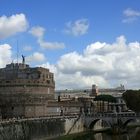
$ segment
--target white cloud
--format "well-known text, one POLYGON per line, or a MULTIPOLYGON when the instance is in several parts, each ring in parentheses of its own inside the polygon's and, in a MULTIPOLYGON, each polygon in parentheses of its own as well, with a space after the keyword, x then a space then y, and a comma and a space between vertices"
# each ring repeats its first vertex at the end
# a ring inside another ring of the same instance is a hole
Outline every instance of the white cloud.
POLYGON ((44 36, 45 30, 43 27, 37 26, 35 27, 34 27, 28 32, 30 33, 36 37, 41 38, 44 36))
POLYGON ((43 53, 36 52, 35 51, 32 55, 27 57, 26 59, 28 63, 32 63, 37 62, 35 63, 40 62, 44 62, 46 59, 43 53))
POLYGON ((124 19, 121 21, 124 23, 130 23, 138 19, 139 16, 140 18, 140 11, 137 11, 130 8, 127 8, 127 9, 123 11, 124 19))
POLYGON ((24 46, 23 49, 25 51, 31 51, 32 49, 32 47, 27 45, 28 46, 24 46))
POLYGON ((86 47, 83 51, 84 52, 80 54, 77 52, 72 52, 61 56, 56 65, 51 65, 49 64, 45 65, 52 69, 55 74, 56 88, 63 89, 70 89, 74 88, 74 89, 87 87, 91 87, 92 84, 96 84, 100 87, 108 87, 117 86, 120 84, 124 84, 128 88, 139 88, 140 86, 140 54, 140 42, 134 42, 126 43, 126 40, 124 36, 121 36, 117 38, 115 42, 111 43, 101 42, 96 42, 92 43, 86 47))
POLYGON ((82 72, 78 72, 71 74, 65 74, 60 72, 58 76, 56 76, 56 88, 59 89, 72 89, 87 88, 91 88, 91 86, 92 84, 101 85, 101 83, 106 87, 108 87, 108 83, 100 76, 86 76, 81 73, 82 72), (60 82, 57 82, 58 81, 60 82))
POLYGON ((15 14, 17 15, 13 15, 9 17, 5 16, 1 16, 0 19, 0 39, 3 39, 8 37, 14 35, 19 32, 23 32, 26 31, 27 27, 28 27, 28 23, 26 18, 24 14, 15 14))
POLYGON ((47 42, 41 39, 39 39, 38 42, 42 48, 51 49, 63 49, 65 47, 64 43, 56 42, 47 42))
POLYGON ((30 33, 34 36, 37 37, 37 41, 42 48, 49 49, 61 49, 65 47, 64 43, 58 42, 52 42, 44 41, 44 39, 45 29, 43 27, 37 26, 35 27, 34 27, 28 32, 30 33))
POLYGON ((130 18, 126 18, 121 21, 124 23, 131 23, 137 20, 137 18, 135 17, 128 17, 130 18))
POLYGON ((76 22, 70 22, 66 23, 66 29, 63 31, 67 34, 70 34, 76 36, 80 36, 86 34, 88 30, 89 26, 89 21, 86 19, 80 19, 78 20, 74 21, 76 22))
POLYGON ((2 44, 4 45, 0 45, 0 67, 5 67, 6 64, 12 62, 11 56, 12 56, 11 46, 8 44, 2 44))
POLYGON ((125 12, 123 12, 126 17, 131 17, 140 16, 140 11, 137 11, 130 8, 127 9, 123 11, 125 12))

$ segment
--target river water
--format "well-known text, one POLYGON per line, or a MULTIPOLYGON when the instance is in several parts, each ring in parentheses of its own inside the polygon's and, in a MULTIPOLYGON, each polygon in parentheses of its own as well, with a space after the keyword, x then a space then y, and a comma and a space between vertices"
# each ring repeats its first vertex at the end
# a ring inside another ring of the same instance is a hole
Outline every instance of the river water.
POLYGON ((90 133, 80 134, 68 136, 59 138, 56 139, 59 140, 140 140, 140 127, 136 127, 138 128, 133 128, 132 130, 132 128, 128 130, 129 131, 123 134, 114 135, 105 133, 95 133, 97 134, 90 133))

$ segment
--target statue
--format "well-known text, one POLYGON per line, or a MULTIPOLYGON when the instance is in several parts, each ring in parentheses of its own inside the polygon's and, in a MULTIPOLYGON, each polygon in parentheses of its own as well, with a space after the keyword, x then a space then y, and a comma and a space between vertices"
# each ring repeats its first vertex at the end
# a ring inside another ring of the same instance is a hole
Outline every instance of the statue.
POLYGON ((25 57, 26 56, 22 55, 22 63, 25 64, 25 57))

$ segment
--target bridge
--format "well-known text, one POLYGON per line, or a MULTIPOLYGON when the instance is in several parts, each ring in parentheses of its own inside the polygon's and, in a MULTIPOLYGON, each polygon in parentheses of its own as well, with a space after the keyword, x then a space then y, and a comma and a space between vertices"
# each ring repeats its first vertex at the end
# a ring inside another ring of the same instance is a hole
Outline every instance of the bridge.
POLYGON ((65 120, 66 119, 77 118, 73 123, 73 124, 68 132, 68 134, 71 130, 79 120, 80 119, 82 119, 83 124, 86 129, 89 130, 93 129, 97 122, 102 121, 104 123, 104 127, 108 127, 111 128, 115 126, 122 127, 120 128, 124 128, 131 122, 139 122, 140 125, 140 113, 128 112, 122 112, 118 113, 100 113, 84 114, 78 114, 62 115, 63 116, 57 115, 48 116, 36 118, 27 118, 19 119, 15 118, 7 120, 1 120, 0 123, 1 124, 5 123, 8 124, 12 122, 20 122, 31 121, 45 120, 57 119, 61 119, 65 120))
MULTIPOLYGON (((7 120, 1 120, 0 122, 0 126, 4 127, 5 128, 0 130, 3 131, 4 131, 8 130, 7 128, 8 126, 12 133, 13 131, 13 129, 16 130, 17 124, 21 131, 22 131, 31 129, 29 132, 31 131, 35 132, 32 134, 36 134, 36 131, 39 131, 40 133, 45 132, 44 129, 51 131, 53 133, 56 131, 56 128, 60 128, 61 126, 64 134, 66 135, 70 134, 76 131, 77 132, 82 132, 86 130, 92 130, 99 120, 100 121, 105 122, 106 126, 102 128, 108 129, 108 128, 112 130, 116 127, 113 126, 117 126, 117 128, 122 128, 124 131, 127 125, 127 124, 134 121, 135 122, 139 122, 138 124, 140 124, 140 115, 133 112, 121 112, 119 113, 97 113, 87 114, 87 115, 83 113, 84 114, 74 114, 64 115, 66 114, 59 116, 61 115, 55 115, 42 117, 36 118, 15 118, 7 120), (34 128, 32 131, 32 126, 34 128), (51 125, 51 130, 50 128, 51 125), (41 126, 41 130, 40 128, 41 126)), ((14 131, 16 133, 18 133, 18 131, 14 131)), ((59 132, 60 135, 62 132, 59 132)), ((47 134, 49 133, 44 133, 47 134)))
POLYGON ((84 121, 84 125, 86 129, 93 129, 96 123, 101 120, 106 126, 107 127, 111 127, 109 128, 116 126, 122 128, 126 128, 127 124, 131 122, 140 122, 140 114, 137 114, 133 112, 122 112, 118 113, 96 113, 88 115, 84 115, 83 117, 84 121))

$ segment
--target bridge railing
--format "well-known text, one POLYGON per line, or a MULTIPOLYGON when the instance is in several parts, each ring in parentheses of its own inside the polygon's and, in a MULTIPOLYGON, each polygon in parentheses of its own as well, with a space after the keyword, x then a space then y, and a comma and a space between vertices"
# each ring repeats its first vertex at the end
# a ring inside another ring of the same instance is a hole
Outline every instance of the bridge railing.
POLYGON ((80 115, 76 113, 72 114, 68 114, 58 115, 49 115, 37 117, 35 118, 36 117, 25 118, 21 118, 17 117, 16 119, 16 117, 5 119, 0 119, 0 124, 5 123, 16 122, 29 121, 34 120, 49 119, 65 119, 74 118, 78 118, 80 115))
POLYGON ((118 113, 95 113, 89 114, 86 116, 93 117, 97 117, 95 118, 100 117, 140 117, 140 113, 130 112, 120 112, 118 113))

